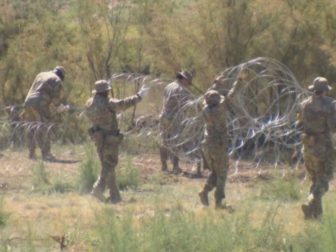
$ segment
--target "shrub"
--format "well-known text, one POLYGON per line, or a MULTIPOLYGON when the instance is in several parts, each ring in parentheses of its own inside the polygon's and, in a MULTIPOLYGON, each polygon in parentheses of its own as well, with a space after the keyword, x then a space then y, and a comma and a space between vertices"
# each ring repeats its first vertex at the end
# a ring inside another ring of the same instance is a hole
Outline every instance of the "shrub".
POLYGON ((277 179, 263 183, 260 193, 260 197, 264 199, 271 200, 288 201, 299 200, 301 197, 300 188, 296 178, 290 178, 286 180, 282 179, 277 179))
POLYGON ((45 169, 45 166, 42 160, 39 160, 36 166, 33 167, 33 190, 35 191, 39 191, 44 192, 49 191, 49 187, 50 183, 49 182, 48 175, 45 169))
POLYGON ((99 168, 99 163, 96 157, 96 152, 93 145, 89 143, 85 145, 85 154, 86 152, 85 158, 83 161, 80 166, 80 171, 78 180, 78 184, 79 192, 82 193, 86 193, 90 192, 95 181, 97 180, 99 168))
POLYGON ((139 183, 139 179, 140 173, 138 169, 132 165, 132 158, 129 156, 127 156, 127 160, 126 165, 122 166, 121 165, 119 169, 117 169, 117 182, 120 189, 121 190, 130 189, 128 188, 135 189, 138 187, 139 183))

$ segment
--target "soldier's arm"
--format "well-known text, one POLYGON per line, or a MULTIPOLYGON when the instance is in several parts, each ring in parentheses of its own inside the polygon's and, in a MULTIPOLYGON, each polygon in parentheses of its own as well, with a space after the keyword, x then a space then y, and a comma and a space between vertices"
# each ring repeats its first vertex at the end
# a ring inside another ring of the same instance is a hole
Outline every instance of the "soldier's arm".
POLYGON ((300 108, 297 114, 296 119, 295 125, 297 129, 299 129, 303 127, 303 117, 301 105, 300 104, 300 108))
POLYGON ((52 102, 55 107, 57 107, 60 105, 65 103, 63 96, 63 86, 61 80, 52 80, 50 84, 49 85, 48 92, 50 96, 51 98, 52 96, 52 102))
POLYGON ((128 97, 124 99, 110 99, 109 102, 109 108, 112 110, 116 111, 116 112, 125 110, 133 106, 139 102, 141 101, 141 97, 138 95, 134 95, 129 97, 128 97))
POLYGON ((329 115, 327 119, 328 126, 330 131, 334 133, 336 132, 336 101, 333 101, 331 104, 329 115))
POLYGON ((233 98, 241 89, 244 83, 244 81, 247 77, 248 73, 247 74, 247 70, 243 69, 239 72, 237 79, 234 83, 232 87, 229 91, 226 97, 229 100, 233 98))

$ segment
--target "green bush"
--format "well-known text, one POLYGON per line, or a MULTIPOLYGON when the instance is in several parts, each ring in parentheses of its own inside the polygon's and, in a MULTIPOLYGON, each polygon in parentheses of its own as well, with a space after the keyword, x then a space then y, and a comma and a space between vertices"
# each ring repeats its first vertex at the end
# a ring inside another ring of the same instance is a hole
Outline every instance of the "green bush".
POLYGON ((135 189, 138 187, 139 183, 140 174, 139 170, 135 167, 133 166, 132 162, 132 158, 129 156, 127 156, 126 164, 125 165, 121 165, 117 170, 117 182, 120 189, 120 190, 131 189, 135 189))
POLYGON ((80 193, 86 193, 90 192, 94 183, 97 179, 98 175, 97 175, 100 168, 99 162, 96 155, 96 151, 94 147, 91 143, 87 143, 85 147, 85 158, 81 164, 80 167, 80 171, 78 181, 78 188, 80 193))
POLYGON ((46 192, 50 191, 49 190, 50 183, 48 178, 48 174, 45 168, 44 162, 41 160, 39 160, 35 166, 33 168, 33 178, 32 176, 33 190, 35 191, 46 192))
POLYGON ((3 200, 4 199, 0 198, 0 228, 5 226, 8 220, 9 216, 9 214, 8 213, 4 211, 4 205, 3 200))
POLYGON ((65 181, 61 178, 58 178, 52 185, 50 189, 51 192, 64 193, 71 191, 73 188, 73 187, 69 182, 65 181))
POLYGON ((277 178, 272 181, 268 181, 263 183, 260 190, 260 194, 259 196, 263 199, 269 200, 286 201, 292 201, 299 200, 301 197, 300 186, 296 178, 290 178, 286 180, 281 178, 277 178))
POLYGON ((250 217, 248 211, 230 216, 217 212, 209 211, 206 216, 197 216, 195 213, 182 211, 174 209, 169 212, 156 208, 154 216, 150 216, 145 217, 141 220, 136 220, 130 213, 120 216, 113 210, 109 209, 105 210, 98 218, 96 229, 94 242, 98 247, 98 251, 177 251, 275 251, 280 251, 285 248, 283 240, 284 236, 284 232, 283 227, 275 222, 276 209, 270 208, 264 218, 264 222, 256 227, 250 217))

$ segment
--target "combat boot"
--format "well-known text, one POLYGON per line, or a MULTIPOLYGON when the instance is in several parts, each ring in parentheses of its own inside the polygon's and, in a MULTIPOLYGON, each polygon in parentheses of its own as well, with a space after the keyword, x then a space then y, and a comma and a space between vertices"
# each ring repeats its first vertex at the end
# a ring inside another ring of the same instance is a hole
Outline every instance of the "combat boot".
POLYGON ((105 198, 103 194, 104 193, 105 185, 105 180, 101 177, 100 176, 93 186, 93 188, 90 194, 92 196, 103 202, 105 202, 105 198))
POLYGON ((314 199, 312 203, 312 214, 315 219, 317 219, 321 217, 323 212, 322 205, 322 200, 319 196, 319 198, 314 198, 314 199))
POLYGON ((218 209, 225 209, 226 207, 226 205, 222 203, 222 199, 215 199, 215 208, 218 209))
POLYGON ((120 196, 116 196, 114 197, 110 197, 110 199, 109 199, 112 204, 116 204, 122 201, 121 197, 120 196))
POLYGON ((301 208, 304 214, 304 219, 307 220, 312 219, 313 217, 312 208, 311 210, 311 205, 309 204, 303 204, 302 203, 301 208))
POLYGON ((116 204, 122 201, 122 199, 120 195, 119 191, 112 191, 114 192, 110 192, 110 195, 109 200, 112 204, 116 204))
POLYGON ((206 190, 202 190, 204 191, 199 192, 199 195, 198 193, 201 203, 205 206, 209 206, 208 193, 208 191, 206 190))

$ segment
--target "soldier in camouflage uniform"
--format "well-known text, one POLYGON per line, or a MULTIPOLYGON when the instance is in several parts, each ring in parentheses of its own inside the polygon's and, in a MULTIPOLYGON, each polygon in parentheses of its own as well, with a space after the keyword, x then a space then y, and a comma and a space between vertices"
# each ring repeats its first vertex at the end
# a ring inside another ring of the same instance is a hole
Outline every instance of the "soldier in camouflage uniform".
POLYGON ((309 86, 309 89, 315 93, 306 99, 300 104, 300 108, 298 121, 299 125, 303 127, 303 133, 301 137, 304 149, 303 153, 306 169, 310 176, 312 183, 307 203, 302 205, 302 210, 306 219, 317 218, 322 215, 322 197, 328 190, 329 186, 329 182, 333 176, 333 172, 335 160, 335 153, 332 141, 332 137, 331 133, 335 132, 336 124, 336 113, 335 104, 332 98, 326 96, 327 92, 332 89, 328 84, 327 79, 322 77, 318 77, 314 79, 313 84, 309 86))
POLYGON ((239 89, 247 75, 247 71, 241 70, 237 80, 226 96, 221 95, 217 90, 211 90, 207 91, 204 97, 205 98, 203 110, 203 116, 205 124, 205 131, 203 143, 203 151, 204 165, 212 171, 203 189, 199 194, 200 200, 203 205, 209 206, 208 193, 215 188, 215 202, 216 208, 224 208, 222 201, 225 197, 225 184, 229 167, 228 146, 228 141, 226 121, 226 116, 229 104, 236 93, 239 89))
POLYGON ((190 93, 187 89, 192 83, 192 76, 188 71, 177 72, 176 80, 165 87, 164 92, 164 98, 163 107, 162 111, 160 115, 160 130, 162 139, 162 143, 160 147, 160 156, 162 167, 162 171, 168 171, 167 162, 168 158, 170 158, 173 164, 173 172, 177 174, 181 172, 179 165, 179 157, 166 147, 174 146, 174 139, 176 139, 178 135, 178 130, 182 119, 178 113, 179 108, 183 107, 190 99, 190 93))
POLYGON ((62 84, 65 72, 63 66, 57 66, 51 71, 38 73, 26 97, 24 104, 24 110, 21 116, 23 120, 31 122, 28 131, 28 136, 29 158, 34 159, 36 158, 35 153, 36 145, 35 141, 36 141, 41 150, 43 160, 53 160, 55 159, 50 151, 49 127, 48 123, 52 120, 51 106, 57 107, 57 112, 62 112, 70 107, 68 106, 64 106, 61 102, 63 86, 62 84))
POLYGON ((98 179, 94 185, 91 194, 100 200, 104 200, 103 195, 106 185, 109 189, 111 203, 117 203, 121 201, 121 197, 119 191, 116 180, 116 175, 115 168, 118 162, 118 149, 123 137, 118 128, 117 113, 130 107, 141 101, 142 97, 145 93, 145 89, 141 89, 138 94, 121 100, 112 98, 109 98, 108 91, 111 89, 106 80, 100 80, 95 83, 95 89, 93 92, 93 96, 86 102, 85 114, 93 126, 89 129, 90 138, 94 141, 101 164, 102 168, 98 179))

